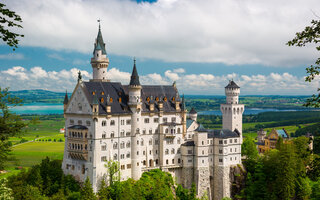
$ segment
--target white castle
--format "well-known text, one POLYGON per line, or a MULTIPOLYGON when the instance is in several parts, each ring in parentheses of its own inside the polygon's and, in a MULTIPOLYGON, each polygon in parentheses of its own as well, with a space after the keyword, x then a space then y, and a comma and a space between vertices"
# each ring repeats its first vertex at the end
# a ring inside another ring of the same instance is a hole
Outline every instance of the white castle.
POLYGON ((229 175, 231 166, 241 164, 242 120, 242 114, 245 106, 239 103, 240 87, 232 81, 225 87, 226 103, 221 105, 221 110, 223 118, 223 130, 207 130, 197 122, 197 113, 193 108, 188 114, 185 105, 184 97, 181 98, 175 85, 141 85, 139 79, 135 60, 129 85, 109 81, 107 75, 107 68, 109 64, 105 46, 99 25, 98 35, 95 42, 91 63, 93 70, 93 78, 87 82, 81 80, 81 75, 70 99, 66 96, 64 102, 65 132, 65 142, 64 155, 62 167, 65 174, 70 174, 80 181, 84 181, 88 176, 92 184, 94 191, 98 191, 101 180, 107 172, 105 165, 107 160, 117 161, 120 165, 121 175, 121 180, 132 178, 136 180, 140 178, 143 172, 157 168, 169 172, 174 176, 177 183, 181 184, 185 187, 190 188, 192 183, 196 184, 198 197, 207 194, 210 199, 219 200, 224 197, 230 197, 231 187, 229 175))

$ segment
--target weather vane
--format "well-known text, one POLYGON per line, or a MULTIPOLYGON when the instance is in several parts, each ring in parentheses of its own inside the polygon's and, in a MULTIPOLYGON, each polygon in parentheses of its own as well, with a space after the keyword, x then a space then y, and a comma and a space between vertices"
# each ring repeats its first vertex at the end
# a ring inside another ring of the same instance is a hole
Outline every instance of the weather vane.
POLYGON ((97 21, 99 24, 99 30, 100 28, 100 24, 101 20, 100 17, 97 21))

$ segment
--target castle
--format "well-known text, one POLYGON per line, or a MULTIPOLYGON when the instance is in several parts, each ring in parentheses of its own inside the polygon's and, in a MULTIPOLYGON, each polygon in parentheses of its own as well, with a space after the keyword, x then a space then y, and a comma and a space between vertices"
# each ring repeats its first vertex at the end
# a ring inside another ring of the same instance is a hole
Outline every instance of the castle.
POLYGON ((186 109, 184 98, 179 95, 176 85, 142 85, 141 86, 135 60, 129 85, 122 85, 121 83, 108 80, 107 73, 109 61, 99 24, 98 36, 95 41, 93 55, 91 62, 94 77, 88 82, 82 81, 81 74, 70 99, 66 96, 64 102, 65 132, 65 142, 64 155, 62 167, 65 174, 70 174, 80 181, 84 181, 88 176, 92 184, 94 191, 98 191, 100 182, 107 170, 105 166, 107 160, 117 161, 120 165, 121 181, 130 178, 139 179, 143 172, 157 168, 169 172, 174 176, 176 181, 189 189, 192 183, 196 184, 198 197, 207 194, 209 198, 219 200, 224 197, 230 197, 231 187, 229 175, 230 167, 241 163, 242 123, 242 114, 245 106, 239 103, 240 88, 233 80, 225 87, 226 103, 220 106, 223 118, 223 130, 207 130, 201 124, 197 123, 197 112, 193 109, 188 113, 186 109))

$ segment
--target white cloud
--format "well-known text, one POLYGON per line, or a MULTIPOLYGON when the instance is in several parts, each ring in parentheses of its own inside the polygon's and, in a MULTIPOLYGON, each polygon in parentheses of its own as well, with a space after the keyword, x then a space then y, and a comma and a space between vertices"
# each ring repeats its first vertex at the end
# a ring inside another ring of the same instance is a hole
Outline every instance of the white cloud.
POLYGON ((181 68, 176 68, 178 69, 174 69, 173 72, 178 73, 185 73, 185 69, 181 68))
MULTIPOLYGON (((286 72, 281 74, 277 73, 271 73, 267 75, 255 74, 257 75, 241 75, 233 73, 219 76, 211 74, 179 74, 179 75, 168 70, 163 74, 154 73, 148 74, 140 74, 140 82, 144 85, 171 85, 175 81, 176 81, 180 94, 197 94, 220 95, 224 95, 224 88, 232 78, 241 88, 241 95, 265 95, 269 94, 294 95, 308 95, 316 93, 318 87, 320 87, 320 77, 318 76, 310 83, 304 81, 305 77, 298 77, 286 72)), ((20 66, 16 66, 0 72, 0 85, 3 87, 10 87, 11 90, 38 89, 45 89, 55 91, 73 91, 77 81, 79 69, 73 68, 69 70, 53 71, 47 71, 38 66, 28 70, 20 66)), ((107 73, 108 79, 114 82, 120 82, 124 85, 129 84, 131 74, 127 72, 123 72, 116 68, 110 68, 107 73)), ((86 81, 92 78, 92 73, 81 69, 82 79, 86 81)))
POLYGON ((0 54, 0 59, 7 60, 19 60, 24 59, 24 55, 20 53, 11 53, 7 54, 0 54))
POLYGON ((60 55, 56 53, 54 53, 46 55, 50 58, 51 58, 62 61, 65 59, 60 55))
POLYGON ((138 3, 128 0, 94 0, 90 1, 70 0, 39 0, 35 1, 25 0, 4 0, 6 5, 20 14, 24 22, 21 32, 26 36, 20 41, 23 46, 37 46, 55 49, 63 49, 91 53, 97 32, 97 19, 102 18, 102 30, 108 53, 131 56, 136 56, 140 58, 151 58, 174 62, 220 62, 226 64, 260 64, 274 66, 286 66, 309 65, 318 57, 314 47, 308 48, 287 47, 285 43, 294 37, 295 33, 302 30, 315 17, 311 10, 320 13, 314 8, 319 8, 320 0, 313 0, 303 1, 299 0, 283 1, 274 0, 262 1, 245 0, 241 1, 235 0, 224 1, 214 0, 159 0, 155 3, 138 3))

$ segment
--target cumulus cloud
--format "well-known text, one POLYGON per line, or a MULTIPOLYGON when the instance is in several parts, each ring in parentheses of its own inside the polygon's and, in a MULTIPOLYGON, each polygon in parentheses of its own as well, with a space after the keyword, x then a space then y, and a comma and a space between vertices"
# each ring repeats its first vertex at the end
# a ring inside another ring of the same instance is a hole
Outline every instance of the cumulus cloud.
MULTIPOLYGON (((320 87, 320 79, 318 75, 311 83, 304 81, 305 77, 298 77, 286 72, 281 74, 277 73, 271 73, 267 75, 255 74, 257 75, 241 75, 233 73, 219 76, 211 74, 178 74, 169 70, 162 74, 155 73, 147 74, 140 74, 140 82, 144 85, 171 85, 175 80, 180 94, 197 94, 220 95, 224 95, 224 88, 228 83, 229 80, 233 79, 241 88, 241 95, 267 95, 271 94, 294 95, 309 95, 315 93, 318 87, 320 87)), ((73 91, 77 81, 79 69, 73 68, 69 70, 53 71, 47 71, 39 66, 34 67, 28 70, 20 66, 16 66, 0 72, 0 85, 3 87, 10 87, 11 90, 38 89, 45 89, 55 91, 65 91, 63 90, 73 91)), ((131 73, 121 71, 115 67, 108 70, 107 75, 108 79, 114 82, 120 82, 124 85, 129 84, 131 73)), ((84 70, 80 70, 84 80, 86 81, 92 78, 92 73, 84 70)))
POLYGON ((24 22, 22 33, 26 36, 20 43, 25 46, 37 46, 55 49, 73 50, 88 53, 92 51, 94 39, 97 33, 97 18, 103 19, 101 25, 108 52, 119 55, 136 56, 140 58, 150 58, 173 62, 217 62, 234 65, 241 64, 259 64, 273 66, 293 66, 311 64, 318 55, 314 48, 300 48, 288 47, 284 44, 294 37, 295 32, 301 31, 315 17, 311 11, 320 6, 319 0, 313 0, 303 1, 299 0, 283 1, 274 0, 262 1, 245 0, 241 1, 235 0, 224 1, 216 0, 159 0, 154 3, 139 3, 129 0, 94 0, 90 1, 70 0, 40 0, 36 1, 24 0, 4 0, 6 5, 21 15, 24 22))

